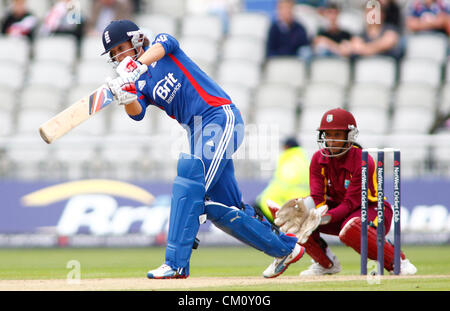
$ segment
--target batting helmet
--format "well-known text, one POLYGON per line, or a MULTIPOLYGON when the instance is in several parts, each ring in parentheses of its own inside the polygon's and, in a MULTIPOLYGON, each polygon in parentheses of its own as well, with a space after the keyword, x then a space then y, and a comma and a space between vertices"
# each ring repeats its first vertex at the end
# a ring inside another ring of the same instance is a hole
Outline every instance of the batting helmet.
MULTIPOLYGON (((145 36, 138 26, 130 20, 117 20, 111 22, 104 30, 102 36, 102 40, 105 51, 101 55, 107 54, 115 47, 123 42, 130 41, 137 54, 138 48, 143 46, 145 36)), ((113 58, 112 56, 110 62, 116 63, 115 58, 117 58, 116 54, 113 58)))

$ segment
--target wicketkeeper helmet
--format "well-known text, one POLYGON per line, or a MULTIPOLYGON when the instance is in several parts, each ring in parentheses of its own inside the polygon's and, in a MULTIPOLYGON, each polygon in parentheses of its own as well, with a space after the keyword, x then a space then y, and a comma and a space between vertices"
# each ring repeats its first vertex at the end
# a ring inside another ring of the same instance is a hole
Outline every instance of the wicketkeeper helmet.
POLYGON ((348 147, 342 148, 343 152, 338 154, 334 154, 323 152, 321 151, 322 155, 330 157, 331 156, 336 156, 341 155, 348 151, 351 147, 353 143, 356 143, 356 138, 358 134, 357 124, 353 114, 341 108, 337 108, 326 111, 321 120, 320 126, 317 130, 319 131, 318 143, 321 150, 325 150, 330 149, 327 145, 327 140, 324 136, 326 130, 340 130, 347 131, 347 140, 342 141, 348 143, 348 147))

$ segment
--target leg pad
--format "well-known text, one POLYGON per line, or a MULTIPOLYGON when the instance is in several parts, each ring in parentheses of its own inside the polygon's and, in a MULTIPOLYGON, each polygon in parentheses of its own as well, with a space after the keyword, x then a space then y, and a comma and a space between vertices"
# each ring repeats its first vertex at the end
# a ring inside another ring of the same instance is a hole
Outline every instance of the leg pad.
MULTIPOLYGON (((360 248, 361 238, 361 217, 355 217, 350 219, 341 231, 340 230, 339 236, 340 240, 346 245, 351 247, 360 254, 361 252, 360 248)), ((377 260, 377 229, 371 226, 368 226, 368 237, 367 241, 368 251, 368 258, 372 260, 377 260)), ((386 240, 384 246, 384 268, 389 271, 393 271, 394 257, 394 247, 391 242, 386 240)), ((405 255, 401 252, 401 258, 405 260, 405 255)))
POLYGON ((282 257, 291 253, 297 241, 296 237, 287 235, 283 233, 278 234, 272 231, 272 226, 268 221, 255 218, 255 214, 253 208, 247 205, 244 210, 239 209, 235 207, 229 207, 220 203, 214 202, 206 202, 206 213, 210 221, 220 229, 236 238, 242 242, 259 250, 273 257, 282 257))

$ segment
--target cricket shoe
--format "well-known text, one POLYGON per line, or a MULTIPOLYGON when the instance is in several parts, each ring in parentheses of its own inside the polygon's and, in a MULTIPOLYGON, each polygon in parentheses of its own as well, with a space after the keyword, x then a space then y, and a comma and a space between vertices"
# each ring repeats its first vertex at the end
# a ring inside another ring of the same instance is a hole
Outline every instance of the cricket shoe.
POLYGON ((333 254, 329 248, 327 248, 327 256, 332 260, 333 264, 330 268, 326 268, 321 265, 313 260, 312 259, 313 264, 306 270, 302 271, 299 276, 310 276, 329 275, 339 273, 341 270, 341 265, 339 261, 336 256, 336 255, 333 254))
POLYGON ((172 268, 168 265, 166 264, 162 264, 159 268, 152 270, 148 271, 147 276, 150 279, 183 279, 188 277, 189 275, 183 274, 185 273, 180 273, 180 271, 172 268))
MULTIPOLYGON (((417 272, 417 268, 407 259, 402 259, 400 265, 400 275, 415 275, 417 272)), ((394 274, 394 271, 390 271, 390 274, 394 274)))
POLYGON ((276 258, 270 266, 262 273, 265 278, 275 278, 281 274, 287 269, 289 265, 296 262, 301 259, 305 252, 305 248, 297 243, 292 252, 288 255, 280 258, 276 258))

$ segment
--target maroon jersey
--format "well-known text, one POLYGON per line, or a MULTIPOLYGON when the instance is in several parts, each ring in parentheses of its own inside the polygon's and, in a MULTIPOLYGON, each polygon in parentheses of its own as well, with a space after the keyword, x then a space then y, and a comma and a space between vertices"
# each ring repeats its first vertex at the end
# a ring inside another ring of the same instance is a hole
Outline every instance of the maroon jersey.
MULTIPOLYGON (((310 194, 317 206, 327 204, 329 208, 328 214, 332 216, 331 223, 343 221, 349 215, 356 210, 361 208, 361 157, 362 151, 359 147, 353 146, 346 154, 339 158, 333 157, 324 157, 319 150, 312 157, 310 168, 310 194)), ((369 155, 368 172, 369 176, 368 183, 368 203, 369 209, 377 207, 377 197, 376 166, 373 158, 369 155)), ((385 207, 391 208, 390 204, 385 199, 385 207)))

